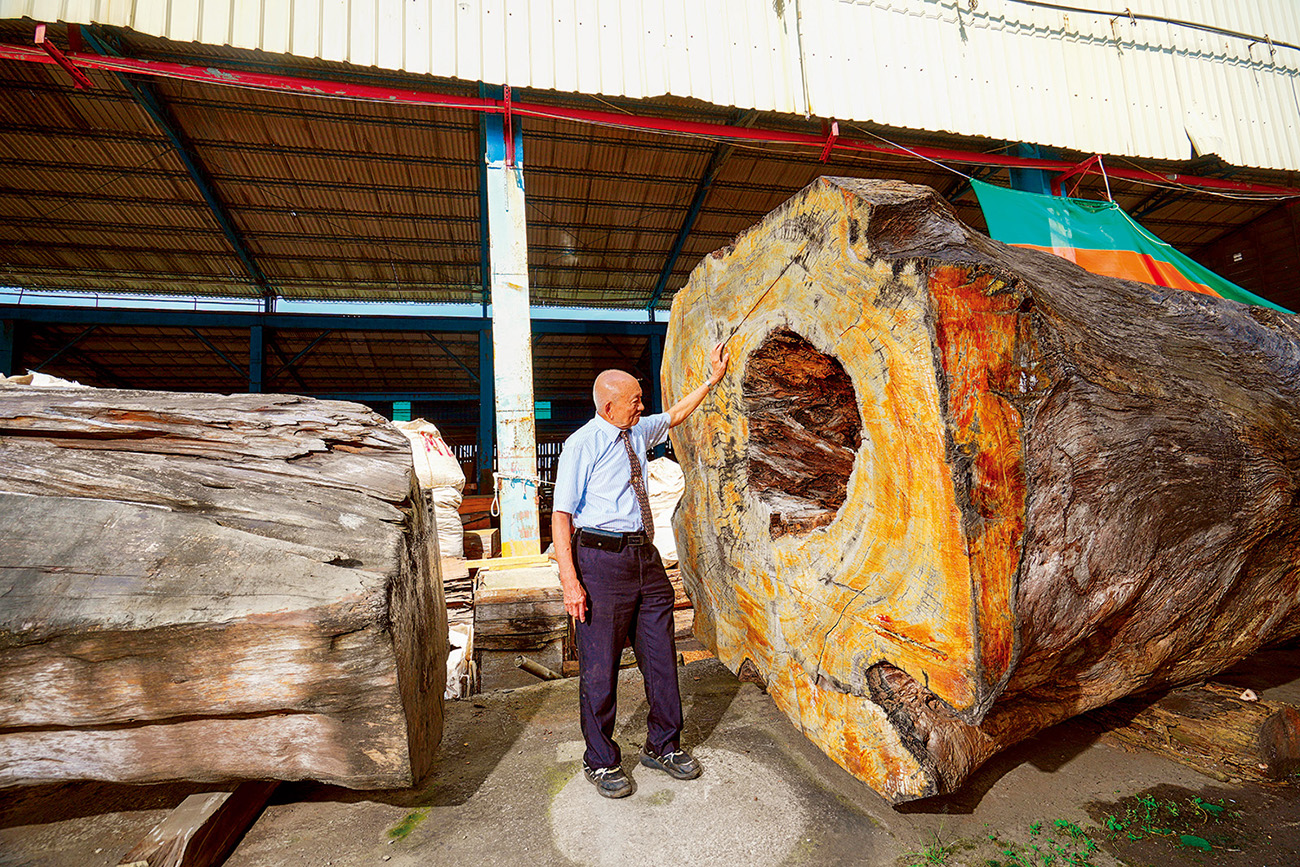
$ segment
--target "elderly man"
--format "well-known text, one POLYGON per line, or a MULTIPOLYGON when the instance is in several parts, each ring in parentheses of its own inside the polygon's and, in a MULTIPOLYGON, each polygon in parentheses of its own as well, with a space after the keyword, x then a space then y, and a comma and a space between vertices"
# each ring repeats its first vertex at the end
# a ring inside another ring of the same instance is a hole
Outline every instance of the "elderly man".
POLYGON ((710 379, 678 401, 667 412, 642 418, 642 390, 635 377, 612 369, 598 375, 592 392, 598 414, 564 443, 557 474, 552 529, 566 609, 575 618, 580 666, 580 715, 586 749, 583 762, 584 774, 604 797, 619 798, 632 794, 632 785, 620 766, 621 752, 613 738, 619 659, 630 632, 649 704, 648 733, 640 762, 684 781, 698 777, 703 769, 679 744, 683 718, 678 684, 673 616, 674 593, 653 543, 653 525, 645 487, 647 450, 665 441, 669 429, 683 422, 725 374, 729 358, 720 342, 712 351, 710 379))

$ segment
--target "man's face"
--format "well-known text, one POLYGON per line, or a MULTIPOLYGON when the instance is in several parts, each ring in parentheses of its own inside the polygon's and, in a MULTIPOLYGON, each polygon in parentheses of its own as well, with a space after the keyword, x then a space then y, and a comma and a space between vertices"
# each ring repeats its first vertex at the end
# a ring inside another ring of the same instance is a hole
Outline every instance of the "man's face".
POLYGON ((612 424, 621 429, 628 429, 637 423, 644 409, 641 399, 642 391, 639 385, 633 381, 628 383, 618 391, 617 397, 611 402, 608 419, 612 424))

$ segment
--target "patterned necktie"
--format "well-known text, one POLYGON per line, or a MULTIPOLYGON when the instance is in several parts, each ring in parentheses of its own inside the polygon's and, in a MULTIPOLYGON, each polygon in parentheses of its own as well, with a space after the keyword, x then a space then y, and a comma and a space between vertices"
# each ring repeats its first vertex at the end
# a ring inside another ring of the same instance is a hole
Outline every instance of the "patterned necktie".
POLYGON ((621 430, 619 437, 623 442, 629 459, 631 471, 631 484, 637 496, 642 518, 643 530, 649 540, 653 541, 654 530, 653 519, 647 492, 643 480, 640 461, 635 453, 631 440, 629 430, 621 430))

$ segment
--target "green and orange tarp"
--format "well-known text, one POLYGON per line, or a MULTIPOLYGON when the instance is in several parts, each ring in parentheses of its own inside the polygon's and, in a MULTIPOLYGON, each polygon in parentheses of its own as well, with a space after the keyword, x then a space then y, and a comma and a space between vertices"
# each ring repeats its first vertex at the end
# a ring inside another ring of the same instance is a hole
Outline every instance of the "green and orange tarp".
POLYGON ((1113 202, 1069 198, 1008 189, 972 180, 992 238, 1007 244, 1039 250, 1061 256, 1096 274, 1187 290, 1290 313, 1285 309, 1240 287, 1191 259, 1149 232, 1113 202))

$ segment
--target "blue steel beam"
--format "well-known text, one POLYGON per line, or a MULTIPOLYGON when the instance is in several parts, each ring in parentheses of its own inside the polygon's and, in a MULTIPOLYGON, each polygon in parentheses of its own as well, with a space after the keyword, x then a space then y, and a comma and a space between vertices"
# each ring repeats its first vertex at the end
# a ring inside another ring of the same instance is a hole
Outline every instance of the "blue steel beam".
MULTIPOLYGON (((257 264, 230 218, 226 207, 217 194, 209 175, 168 107, 150 84, 136 80, 125 74, 117 73, 116 77, 169 141, 231 247, 251 279, 262 291, 267 310, 274 308, 274 291, 268 279, 257 264)), ((98 37, 90 27, 81 27, 83 40, 97 53, 107 56, 122 56, 120 52, 98 37)))
POLYGON ((98 329, 99 324, 92 324, 74 338, 52 354, 43 361, 30 369, 34 372, 38 372, 43 368, 57 359, 66 352, 72 349, 85 338, 98 329))
POLYGON ((325 330, 313 340, 304 348, 266 379, 268 384, 287 371, 292 371, 296 364, 308 355, 326 338, 333 333, 332 330, 325 330))
MULTIPOLYGON (((265 332, 266 344, 265 349, 275 357, 281 365, 287 364, 290 360, 277 341, 275 330, 265 332)), ((297 370, 290 367, 287 371, 297 385, 297 393, 306 393, 309 389, 297 370)), ((271 361, 268 355, 267 362, 271 361)))
POLYGON ((17 323, 11 319, 0 320, 0 377, 15 375, 16 349, 16 341, 17 323))
MULTIPOLYGON (((654 310, 665 290, 681 253, 707 198, 713 184, 723 165, 735 149, 727 143, 720 143, 715 146, 708 165, 697 186, 696 191, 657 281, 656 286, 646 308, 653 320, 654 310)), ((757 118, 757 112, 750 111, 743 114, 735 121, 735 125, 748 127, 752 125, 757 118)))
POLYGON ((661 372, 663 356, 663 335, 656 334, 649 337, 648 344, 650 364, 649 389, 649 408, 651 413, 664 412, 661 382, 661 372))
MULTIPOLYGON (((661 374, 664 336, 659 334, 649 335, 648 342, 648 351, 650 364, 649 389, 649 409, 651 413, 659 413, 664 411, 661 381, 661 374)), ((661 444, 653 449, 654 458, 664 457, 667 449, 667 444, 661 444)))
POLYGON ((248 371, 228 357, 222 350, 210 341, 200 332, 194 328, 189 328, 190 333, 199 340, 222 360, 242 379, 247 380, 249 375, 248 371))
MULTIPOLYGON (((1039 169, 1021 168, 1009 168, 1010 184, 1012 189, 1048 195, 1053 195, 1051 183, 1053 173, 1039 169)), ((1036 145, 1019 143, 1016 146, 1016 156, 1038 159, 1045 159, 1054 158, 1054 155, 1036 145)))
MULTIPOLYGON (((23 305, 0 305, 0 319, 53 324, 94 324, 109 326, 198 328, 248 328, 258 324, 275 329, 406 332, 464 333, 491 332, 491 320, 473 317, 401 316, 354 316, 335 314, 292 313, 262 314, 252 312, 242 313, 90 307, 23 305)), ((638 321, 570 320, 532 319, 533 334, 641 336, 666 334, 667 323, 638 321)))
POLYGON ((249 348, 248 389, 249 393, 262 393, 264 382, 265 355, 264 324, 254 324, 249 327, 249 348))
POLYGON ((493 343, 490 330, 484 329, 479 331, 478 341, 479 357, 479 417, 477 463, 477 482, 480 493, 484 490, 486 479, 493 467, 495 447, 495 379, 492 350, 493 343))
POLYGON ((472 382, 479 383, 479 375, 469 367, 457 356, 434 334, 426 331, 425 335, 471 378, 472 382))

